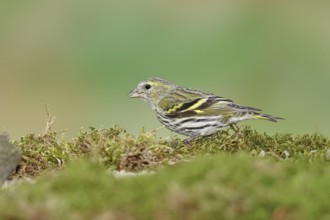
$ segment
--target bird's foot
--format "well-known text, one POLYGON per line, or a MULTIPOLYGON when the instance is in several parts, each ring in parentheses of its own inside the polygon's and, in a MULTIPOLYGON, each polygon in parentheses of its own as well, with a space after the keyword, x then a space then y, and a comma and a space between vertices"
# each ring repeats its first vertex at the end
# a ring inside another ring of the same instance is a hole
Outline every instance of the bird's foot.
POLYGON ((190 147, 191 145, 192 147, 192 142, 197 140, 201 138, 198 136, 194 136, 196 137, 191 137, 183 140, 183 143, 186 145, 190 147))

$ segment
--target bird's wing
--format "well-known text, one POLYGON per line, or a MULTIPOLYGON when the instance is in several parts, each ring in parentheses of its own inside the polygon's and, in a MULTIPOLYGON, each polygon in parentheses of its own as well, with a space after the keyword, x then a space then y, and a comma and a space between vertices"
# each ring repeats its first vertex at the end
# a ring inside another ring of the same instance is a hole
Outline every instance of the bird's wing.
POLYGON ((172 103, 165 105, 167 107, 162 109, 164 115, 170 117, 187 117, 195 115, 231 115, 235 112, 250 111, 260 111, 260 109, 237 105, 231 100, 226 98, 215 96, 207 96, 205 97, 199 97, 184 101, 178 100, 174 102, 168 102, 171 101, 166 99, 162 100, 163 104, 166 103, 172 103))

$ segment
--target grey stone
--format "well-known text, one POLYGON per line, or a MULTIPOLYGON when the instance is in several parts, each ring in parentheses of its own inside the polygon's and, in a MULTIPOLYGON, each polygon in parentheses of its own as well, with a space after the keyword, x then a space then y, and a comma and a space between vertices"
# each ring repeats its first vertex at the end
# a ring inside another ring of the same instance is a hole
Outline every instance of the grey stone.
POLYGON ((7 179, 16 168, 19 165, 21 157, 21 152, 19 148, 15 145, 9 142, 8 137, 6 134, 0 134, 0 185, 7 179))

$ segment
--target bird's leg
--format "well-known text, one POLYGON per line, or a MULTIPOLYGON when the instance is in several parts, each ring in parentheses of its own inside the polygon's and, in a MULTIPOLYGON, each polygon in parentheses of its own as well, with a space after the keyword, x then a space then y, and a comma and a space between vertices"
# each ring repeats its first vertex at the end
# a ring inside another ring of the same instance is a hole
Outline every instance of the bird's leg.
POLYGON ((236 133, 238 133, 240 129, 239 128, 236 124, 231 124, 229 125, 232 130, 236 133))
POLYGON ((230 124, 229 127, 230 125, 230 130, 231 128, 234 132, 234 134, 230 137, 234 137, 233 138, 237 136, 240 131, 240 128, 235 124, 230 124))
POLYGON ((225 133, 228 137, 229 135, 228 129, 226 130, 222 130, 219 132, 225 133))
POLYGON ((183 143, 186 145, 191 146, 193 141, 200 139, 200 136, 192 136, 194 137, 187 138, 183 140, 183 143))
POLYGON ((190 142, 192 142, 194 138, 187 138, 183 140, 184 145, 191 146, 192 143, 190 142))

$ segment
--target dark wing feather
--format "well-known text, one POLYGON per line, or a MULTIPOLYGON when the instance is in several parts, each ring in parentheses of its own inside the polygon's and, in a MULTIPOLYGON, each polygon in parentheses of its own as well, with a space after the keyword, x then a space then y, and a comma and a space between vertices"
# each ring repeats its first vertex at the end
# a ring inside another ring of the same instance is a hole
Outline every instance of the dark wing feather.
POLYGON ((259 109, 252 108, 248 107, 244 107, 236 104, 231 100, 229 99, 216 96, 209 96, 207 97, 201 97, 191 100, 186 101, 178 102, 166 109, 164 109, 164 114, 168 117, 187 117, 195 115, 232 115, 233 112, 242 111, 259 111, 259 109))

